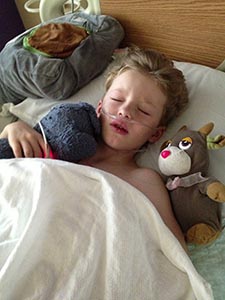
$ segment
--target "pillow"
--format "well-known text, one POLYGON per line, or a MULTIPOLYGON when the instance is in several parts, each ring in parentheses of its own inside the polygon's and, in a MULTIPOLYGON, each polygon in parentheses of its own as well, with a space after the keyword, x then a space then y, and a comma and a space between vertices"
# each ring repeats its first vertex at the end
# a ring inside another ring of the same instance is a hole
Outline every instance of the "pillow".
MULTIPOLYGON (((186 79, 186 83, 188 88, 190 101, 188 108, 177 118, 169 125, 166 132, 158 142, 150 146, 145 152, 138 155, 138 163, 142 166, 153 168, 158 170, 157 162, 160 147, 163 141, 171 137, 181 126, 185 124, 191 128, 198 129, 210 121, 214 122, 215 126, 212 135, 222 134, 225 135, 225 74, 221 71, 217 70, 201 65, 183 62, 175 62, 175 66, 183 72, 186 79)), ((14 115, 27 122, 33 126, 48 112, 51 107, 62 101, 55 101, 43 99, 34 100, 29 98, 17 105, 6 104, 9 111, 14 115)), ((88 102, 95 106, 104 94, 104 85, 105 79, 108 69, 102 74, 96 78, 74 95, 63 102, 70 102, 83 101, 88 102)), ((221 181, 225 184, 225 174, 224 170, 225 162, 225 149, 210 152, 210 175, 217 177, 221 181)), ((117 59, 110 65, 115 64, 117 59)))
MULTIPOLYGON (((43 98, 61 100, 65 99, 72 95, 85 85, 92 79, 101 73, 108 65, 114 49, 117 48, 124 36, 124 30, 118 21, 110 16, 102 15, 89 15, 82 12, 74 12, 41 24, 35 28, 41 29, 48 25, 58 24, 58 28, 64 24, 83 28, 89 33, 77 46, 68 57, 64 58, 44 56, 36 52, 29 51, 23 47, 23 42, 34 30, 33 28, 18 36, 6 44, 0 54, 0 103, 10 102, 17 104, 28 97, 35 98, 43 98)), ((44 32, 44 42, 49 44, 52 39, 48 40, 44 32)), ((64 44, 63 46, 65 50, 65 29, 64 32, 64 44)), ((50 30, 48 27, 48 35, 50 35, 50 30)), ((56 30, 56 25, 51 28, 56 30)), ((53 37, 57 34, 54 30, 53 37)), ((56 46, 59 47, 59 42, 56 46)))

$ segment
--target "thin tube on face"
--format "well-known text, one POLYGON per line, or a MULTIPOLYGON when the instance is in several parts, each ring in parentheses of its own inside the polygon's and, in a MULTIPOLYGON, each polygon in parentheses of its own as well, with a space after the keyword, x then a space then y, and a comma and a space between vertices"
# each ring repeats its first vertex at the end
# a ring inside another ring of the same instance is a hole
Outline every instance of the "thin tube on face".
MULTIPOLYGON (((154 128, 150 126, 145 124, 138 121, 137 121, 130 119, 115 115, 108 112, 102 107, 101 109, 101 113, 107 117, 114 120, 120 120, 124 121, 128 123, 136 124, 147 127, 148 128, 152 129, 154 128)), ((144 148, 134 150, 135 153, 143 152, 142 153, 147 151, 148 150, 147 147, 142 147, 144 148)), ((155 127, 154 129, 156 129, 155 127)))
POLYGON ((101 111, 105 116, 115 120, 122 120, 128 123, 142 125, 140 126, 144 126, 151 129, 158 129, 155 127, 153 127, 142 122, 132 119, 127 118, 120 116, 112 114, 104 109, 102 106, 101 111))

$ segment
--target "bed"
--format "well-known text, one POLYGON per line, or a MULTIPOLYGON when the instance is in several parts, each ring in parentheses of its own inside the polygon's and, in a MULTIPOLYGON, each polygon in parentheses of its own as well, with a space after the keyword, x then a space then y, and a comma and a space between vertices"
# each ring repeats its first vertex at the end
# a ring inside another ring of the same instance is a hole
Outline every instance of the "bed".
MULTIPOLYGON (((52 159, 2 159, 0 165, 0 297, 5 300, 40 299, 84 299, 99 300, 130 299, 213 300, 223 300, 225 293, 225 236, 224 231, 215 242, 206 246, 189 245, 190 258, 185 252, 161 219, 155 208, 143 194, 122 180, 108 173, 89 167, 52 159)), ((175 120, 169 126, 164 136, 156 143, 138 157, 138 164, 158 170, 157 159, 162 142, 171 136, 184 124, 197 129, 209 121, 215 123, 214 134, 225 134, 225 77, 223 61, 225 57, 224 20, 225 14, 224 1, 144 1, 113 1, 101 0, 101 13, 112 16, 118 20, 125 30, 125 37, 120 45, 121 50, 133 43, 143 47, 150 47, 162 51, 174 60, 175 65, 184 73, 189 93, 190 103, 187 109, 175 120)), ((55 105, 62 101, 53 99, 34 99, 29 97, 21 103, 6 103, 1 107, 0 120, 1 127, 19 117, 33 126, 55 105)), ((95 105, 104 93, 104 80, 109 68, 120 58, 122 51, 113 51, 112 60, 107 68, 78 91, 62 102, 85 101, 95 105)), ((216 177, 225 184, 225 151, 221 149, 210 155, 210 174, 216 177)), ((223 215, 223 223, 225 226, 225 209, 223 215)))

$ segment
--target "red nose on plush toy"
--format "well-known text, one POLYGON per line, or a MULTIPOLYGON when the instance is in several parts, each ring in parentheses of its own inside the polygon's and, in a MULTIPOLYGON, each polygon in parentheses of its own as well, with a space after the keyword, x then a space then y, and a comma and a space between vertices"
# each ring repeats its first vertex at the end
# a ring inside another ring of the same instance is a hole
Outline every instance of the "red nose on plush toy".
POLYGON ((163 150, 160 154, 163 158, 166 158, 172 153, 168 150, 163 150))

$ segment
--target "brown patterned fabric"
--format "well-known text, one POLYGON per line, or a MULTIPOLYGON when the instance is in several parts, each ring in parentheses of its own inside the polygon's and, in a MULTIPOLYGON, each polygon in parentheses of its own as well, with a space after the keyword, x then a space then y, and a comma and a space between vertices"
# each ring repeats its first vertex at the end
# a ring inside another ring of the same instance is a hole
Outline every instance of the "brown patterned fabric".
POLYGON ((81 41, 85 39, 88 35, 87 31, 83 28, 67 23, 52 23, 39 27, 29 39, 29 45, 34 48, 40 51, 48 54, 54 57, 63 58, 70 56, 75 48, 79 45, 81 41))

